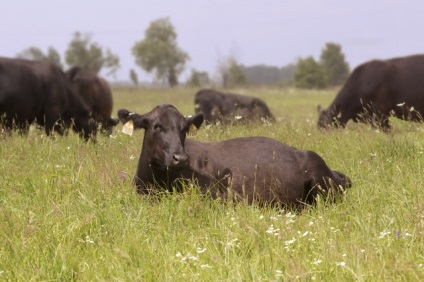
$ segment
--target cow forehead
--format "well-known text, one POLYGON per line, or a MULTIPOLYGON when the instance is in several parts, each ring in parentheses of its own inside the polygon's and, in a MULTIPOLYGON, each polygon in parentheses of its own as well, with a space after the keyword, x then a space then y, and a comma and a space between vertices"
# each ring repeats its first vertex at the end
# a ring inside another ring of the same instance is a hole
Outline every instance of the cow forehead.
POLYGON ((169 127, 177 126, 181 126, 184 124, 185 120, 184 116, 175 108, 172 106, 167 105, 165 106, 160 106, 155 109, 150 113, 149 118, 153 123, 157 121, 166 126, 171 126, 169 127))

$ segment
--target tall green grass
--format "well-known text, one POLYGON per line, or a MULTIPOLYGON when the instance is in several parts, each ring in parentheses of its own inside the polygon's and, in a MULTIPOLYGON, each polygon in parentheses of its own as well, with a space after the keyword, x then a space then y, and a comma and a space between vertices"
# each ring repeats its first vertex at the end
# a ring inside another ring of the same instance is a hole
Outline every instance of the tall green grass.
MULTIPOLYGON (((110 138, 99 136, 97 144, 85 143, 72 133, 64 137, 47 138, 42 131, 34 129, 25 138, 16 134, 0 137, 0 281, 66 281, 70 280, 97 281, 288 281, 419 281, 424 279, 424 136, 424 125, 393 120, 393 132, 387 135, 365 125, 349 124, 346 130, 320 131, 316 129, 317 103, 327 107, 337 91, 304 91, 284 89, 239 89, 234 92, 260 97, 267 102, 279 121, 269 124, 203 127, 188 137, 200 140, 220 140, 242 136, 258 135, 271 137, 299 148, 313 150, 320 154, 330 167, 348 175, 354 183, 342 200, 332 204, 319 200, 317 205, 300 212, 218 202, 201 195, 195 187, 190 187, 182 194, 164 194, 159 197, 137 195, 131 183, 141 148, 143 131, 136 131, 132 137, 119 133, 120 125, 110 138)), ((144 114, 159 103, 172 103, 186 115, 192 114, 195 89, 118 89, 114 91, 115 111, 121 107, 144 114)))

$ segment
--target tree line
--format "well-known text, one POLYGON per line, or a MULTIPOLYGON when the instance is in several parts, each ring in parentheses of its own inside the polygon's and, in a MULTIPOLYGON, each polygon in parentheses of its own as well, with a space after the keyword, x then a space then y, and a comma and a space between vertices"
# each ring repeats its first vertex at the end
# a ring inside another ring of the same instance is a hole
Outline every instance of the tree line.
MULTIPOLYGON (((219 80, 222 87, 230 87, 248 85, 291 85, 301 88, 323 88, 342 84, 346 79, 350 71, 340 45, 335 43, 327 43, 322 50, 319 62, 312 57, 300 58, 296 63, 280 67, 263 65, 245 66, 240 64, 234 56, 220 59, 217 68, 217 76, 214 80, 219 80)), ((156 80, 172 87, 179 84, 179 78, 190 58, 188 54, 177 45, 177 34, 169 18, 161 18, 151 22, 146 30, 143 39, 135 43, 131 50, 137 66, 154 76, 156 80)), ((109 49, 104 49, 97 43, 92 41, 91 35, 75 32, 66 50, 63 63, 59 53, 54 47, 49 47, 46 53, 36 47, 30 47, 17 54, 17 57, 35 60, 47 60, 63 68, 64 62, 69 66, 78 66, 98 73, 103 69, 107 70, 107 75, 113 76, 120 67, 120 58, 109 49)), ((186 84, 197 87, 211 85, 211 79, 207 72, 192 69, 186 84)), ((129 75, 130 80, 135 84, 139 84, 137 72, 131 68, 129 75)))

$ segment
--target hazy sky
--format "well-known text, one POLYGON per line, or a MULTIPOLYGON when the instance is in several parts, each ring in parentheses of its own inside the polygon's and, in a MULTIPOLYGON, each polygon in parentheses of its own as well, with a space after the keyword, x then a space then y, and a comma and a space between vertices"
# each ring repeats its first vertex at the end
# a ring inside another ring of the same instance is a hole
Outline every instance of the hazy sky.
POLYGON ((91 34, 93 40, 103 47, 109 48, 121 58, 121 68, 116 75, 118 80, 128 80, 130 68, 134 68, 144 81, 152 78, 135 65, 131 50, 135 42, 143 39, 145 31, 151 22, 159 18, 169 17, 177 32, 179 46, 189 54, 191 59, 188 63, 183 81, 191 68, 208 72, 212 75, 216 72, 218 61, 231 55, 244 65, 266 64, 276 66, 283 66, 295 62, 299 58, 311 55, 318 60, 321 50, 327 41, 340 44, 348 62, 352 68, 365 61, 375 58, 387 58, 424 52, 424 1, 418 0, 295 0, 289 1, 277 0, 132 0, 109 1, 105 0, 74 0, 70 1, 44 0, 30 1, 15 0, 0 2, 0 56, 14 57, 17 53, 31 46, 39 47, 45 52, 50 45, 60 52, 63 60, 64 53, 75 31, 91 34))

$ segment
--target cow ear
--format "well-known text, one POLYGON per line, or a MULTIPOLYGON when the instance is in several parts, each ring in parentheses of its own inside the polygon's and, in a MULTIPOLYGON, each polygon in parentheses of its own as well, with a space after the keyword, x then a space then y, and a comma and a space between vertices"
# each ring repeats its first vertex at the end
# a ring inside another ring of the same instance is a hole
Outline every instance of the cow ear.
POLYGON ((200 127, 204 120, 204 116, 203 113, 200 113, 196 114, 187 118, 186 117, 186 121, 188 126, 189 127, 192 123, 197 129, 200 128, 200 127))
POLYGON ((148 121, 145 115, 140 115, 136 113, 130 112, 128 110, 124 109, 120 109, 119 111, 118 109, 118 117, 122 124, 123 123, 124 124, 128 122, 129 121, 133 121, 134 127, 135 129, 140 128, 147 129, 148 127, 148 121))
POLYGON ((322 110, 322 106, 320 105, 318 105, 317 108, 318 113, 321 113, 322 110))

